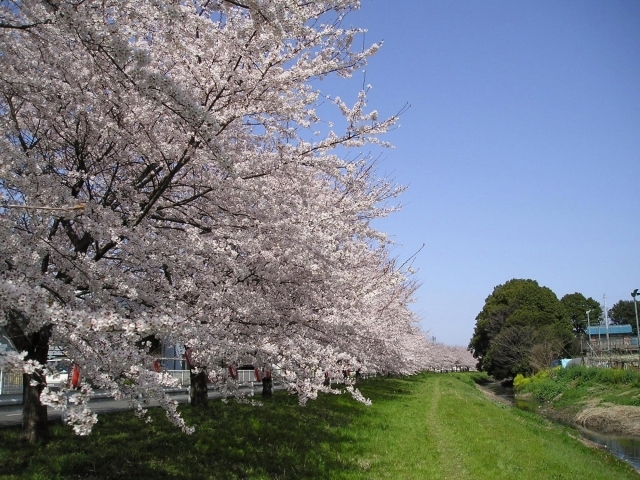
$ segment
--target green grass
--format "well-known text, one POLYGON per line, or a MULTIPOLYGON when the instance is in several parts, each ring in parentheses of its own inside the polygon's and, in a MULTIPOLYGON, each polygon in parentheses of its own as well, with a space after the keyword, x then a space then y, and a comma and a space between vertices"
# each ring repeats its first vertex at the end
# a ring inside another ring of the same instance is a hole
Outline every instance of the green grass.
POLYGON ((473 376, 465 374, 425 374, 416 377, 375 379, 361 383, 361 391, 373 400, 373 406, 365 407, 344 396, 323 396, 300 408, 295 397, 279 392, 261 408, 214 401, 205 409, 181 408, 187 423, 198 428, 193 436, 186 436, 169 424, 161 411, 153 411, 153 423, 143 424, 130 413, 103 415, 90 437, 76 437, 63 425, 52 425, 52 441, 44 447, 32 447, 18 442, 18 429, 0 429, 0 478, 14 479, 131 478, 174 479, 484 479, 639 479, 639 475, 629 467, 605 452, 589 449, 576 440, 570 430, 552 424, 540 417, 489 401, 475 388, 473 376))

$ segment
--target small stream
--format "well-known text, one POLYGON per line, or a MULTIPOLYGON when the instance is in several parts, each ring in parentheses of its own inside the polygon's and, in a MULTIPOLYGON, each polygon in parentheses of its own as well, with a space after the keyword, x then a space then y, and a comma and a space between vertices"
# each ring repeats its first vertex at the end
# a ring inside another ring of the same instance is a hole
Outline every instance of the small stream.
MULTIPOLYGON (((585 439, 607 448, 614 455, 632 465, 635 469, 640 471, 640 438, 603 434, 579 427, 571 426, 585 439)), ((498 382, 487 384, 481 386, 496 395, 506 400, 517 408, 532 412, 536 412, 540 404, 534 399, 525 399, 515 398, 512 388, 505 387, 498 382)))

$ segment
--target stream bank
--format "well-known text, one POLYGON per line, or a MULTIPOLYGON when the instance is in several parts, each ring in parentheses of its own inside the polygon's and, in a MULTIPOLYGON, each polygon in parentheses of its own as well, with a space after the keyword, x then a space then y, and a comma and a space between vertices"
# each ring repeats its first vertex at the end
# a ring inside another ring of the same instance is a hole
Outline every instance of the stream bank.
POLYGON ((579 405, 558 409, 554 408, 549 402, 542 403, 529 394, 515 395, 512 387, 506 387, 499 382, 492 382, 476 386, 490 399, 497 402, 507 404, 519 409, 534 412, 554 422, 572 427, 580 436, 580 440, 590 446, 607 449, 614 455, 632 465, 636 470, 640 471, 640 407, 634 406, 623 406, 611 404, 601 404, 596 398, 591 404, 579 405))
POLYGON ((536 400, 530 397, 517 395, 513 400, 516 407, 526 410, 535 411, 553 421, 574 427, 586 429, 605 435, 618 435, 628 437, 637 437, 640 441, 640 407, 632 406, 622 406, 613 404, 601 403, 596 406, 585 405, 578 408, 574 407, 556 408, 548 404, 541 404, 536 400), (532 403, 535 407, 529 407, 532 403))

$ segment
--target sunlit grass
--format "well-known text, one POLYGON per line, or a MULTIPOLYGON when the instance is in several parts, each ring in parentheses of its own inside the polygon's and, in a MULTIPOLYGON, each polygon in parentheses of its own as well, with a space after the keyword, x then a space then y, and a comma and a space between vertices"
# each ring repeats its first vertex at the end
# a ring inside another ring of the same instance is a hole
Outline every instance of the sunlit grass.
POLYGON ((31 447, 18 442, 18 429, 0 429, 0 478, 53 479, 103 478, 196 479, 413 479, 578 479, 640 478, 628 467, 606 453, 589 449, 570 436, 567 429, 555 426, 536 416, 488 401, 465 375, 425 375, 409 378, 389 378, 368 380, 360 385, 364 395, 374 400, 371 408, 362 405, 345 396, 324 395, 303 407, 298 406, 296 397, 279 392, 261 407, 214 401, 205 410, 181 406, 186 422, 198 429, 189 437, 170 425, 161 410, 152 410, 153 423, 144 424, 131 413, 103 415, 90 437, 77 437, 61 424, 52 424, 52 441, 44 447, 31 447))
POLYGON ((404 382, 413 386, 413 393, 383 405, 378 402, 379 415, 359 417, 354 422, 358 429, 373 432, 375 424, 385 428, 384 434, 365 437, 358 448, 371 466, 367 476, 351 470, 340 477, 349 478, 514 479, 639 478, 630 468, 602 451, 594 451, 579 443, 571 430, 554 425, 535 415, 488 401, 468 381, 468 375, 432 375, 404 382))

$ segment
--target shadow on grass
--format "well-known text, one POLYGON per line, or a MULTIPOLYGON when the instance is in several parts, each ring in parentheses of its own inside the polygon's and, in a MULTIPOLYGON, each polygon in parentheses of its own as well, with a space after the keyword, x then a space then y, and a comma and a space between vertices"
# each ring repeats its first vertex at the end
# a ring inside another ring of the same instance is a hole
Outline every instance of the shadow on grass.
POLYGON ((419 375, 412 377, 391 376, 385 377, 378 377, 369 379, 358 384, 356 388, 360 389, 364 396, 372 400, 372 402, 396 400, 404 396, 411 395, 414 393, 414 386, 421 382, 419 375))
MULTIPOLYGON (((303 407, 298 406, 297 397, 278 392, 260 408, 232 401, 226 404, 218 400, 210 402, 208 408, 193 409, 182 405, 180 410, 187 424, 197 428, 193 435, 186 435, 169 423, 161 409, 150 409, 152 423, 144 423, 131 412, 103 415, 89 437, 76 437, 67 426, 51 424, 51 441, 45 447, 32 447, 18 441, 19 429, 9 428, 0 430, 0 470, 2 478, 65 479, 89 478, 218 479, 263 478, 330 478, 351 470, 359 470, 356 443, 348 427, 353 420, 367 412, 367 408, 345 395, 321 395, 303 407), (350 444, 350 457, 340 456, 340 445, 350 444)), ((364 394, 376 402, 390 401, 412 393, 416 379, 401 378, 370 379, 358 385, 364 394)))
POLYGON ((464 374, 469 378, 476 384, 481 386, 485 386, 496 382, 496 380, 483 372, 472 372, 464 374))

